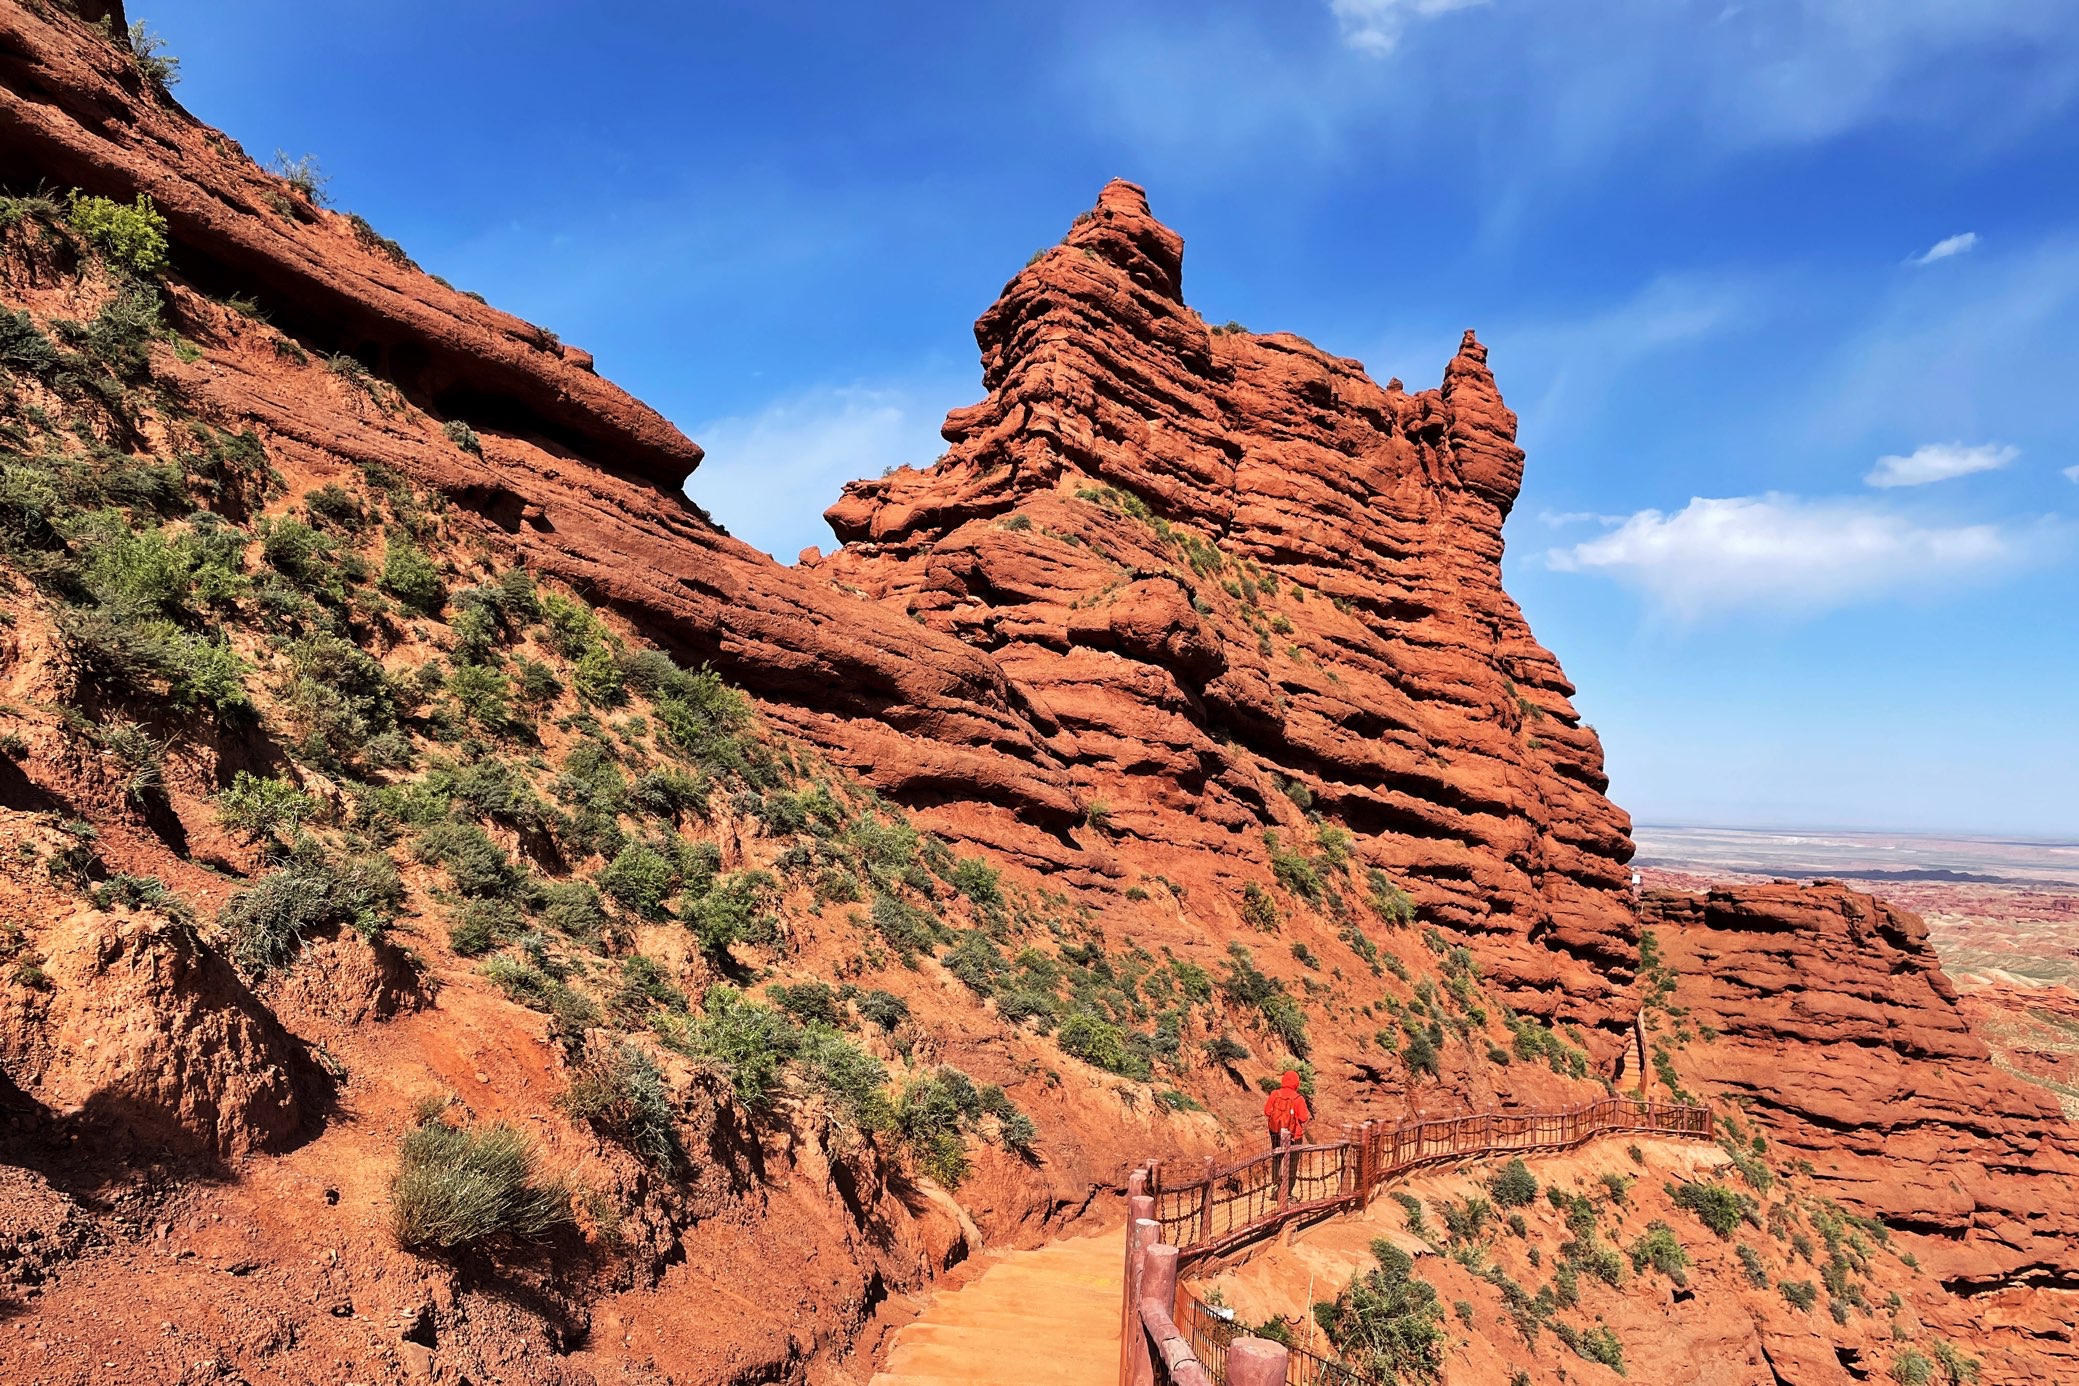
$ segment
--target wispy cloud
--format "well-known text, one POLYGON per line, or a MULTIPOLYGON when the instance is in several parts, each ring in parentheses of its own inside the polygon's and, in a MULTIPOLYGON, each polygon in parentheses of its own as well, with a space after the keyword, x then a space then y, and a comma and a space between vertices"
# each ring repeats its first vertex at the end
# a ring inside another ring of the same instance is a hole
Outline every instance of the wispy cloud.
POLYGON ((1694 498, 1680 511, 1641 510, 1604 535, 1547 553, 1547 565, 1559 571, 1598 574, 1635 587, 1663 612, 1687 621, 1746 608, 1798 613, 1814 612, 1910 591, 1937 590, 2005 568, 2029 556, 2033 536, 1998 524, 1925 526, 1894 510, 1863 499, 1811 499, 1771 492, 1755 497, 1694 498))
POLYGON ((820 512, 836 499, 845 483, 903 465, 927 466, 945 447, 937 432, 948 407, 973 394, 973 385, 934 383, 816 388, 771 401, 755 412, 707 421, 688 430, 708 453, 686 490, 736 536, 788 563, 802 548, 831 542, 820 512))
POLYGON ((1380 144, 1440 148, 1499 187, 1558 176, 1661 141, 1679 142, 1686 158, 1817 143, 1883 125, 1940 128, 1960 153, 2004 142, 2065 110, 2079 91, 2079 28, 2070 23, 2069 0, 1888 0, 1883 5, 1825 0, 1600 0, 1590 41, 1583 42, 1582 6, 1530 0, 1323 0, 1316 6, 1208 5, 1188 23, 1151 18, 1146 7, 1089 5, 1060 70, 1085 121, 1136 154, 1228 182, 1239 159, 1273 170, 1375 159, 1380 144), (1397 55, 1388 76, 1376 59, 1397 55))
POLYGON ((1923 445, 1908 456, 1889 455, 1879 458, 1875 466, 1863 479, 1868 485, 1882 489, 1923 485, 1970 474, 2003 468, 2021 455, 2018 448, 1992 443, 1968 446, 1961 443, 1923 445))
POLYGON ((1330 0, 1330 8, 1337 21, 1344 42, 1351 47, 1371 55, 1384 55, 1394 51, 1409 22, 1486 4, 1488 0, 1330 0))
POLYGON ((1976 232, 1966 232, 1944 238, 1920 254, 1908 258, 1907 263, 1914 266, 1923 266, 1970 252, 1977 246, 1979 238, 1976 232))
POLYGON ((2079 483, 2079 464, 2062 469, 2062 475, 2075 483, 2079 483))

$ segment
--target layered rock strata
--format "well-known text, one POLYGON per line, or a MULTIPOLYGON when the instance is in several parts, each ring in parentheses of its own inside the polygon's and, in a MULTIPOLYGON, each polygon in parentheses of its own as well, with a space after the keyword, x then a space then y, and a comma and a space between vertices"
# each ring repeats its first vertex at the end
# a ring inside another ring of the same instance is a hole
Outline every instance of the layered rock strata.
POLYGON ((2079 1144, 2051 1094, 1994 1066, 1987 1046, 1971 1032, 1918 917, 1834 882, 1719 888, 1700 895, 1647 892, 1641 911, 1676 979, 1674 998, 1701 1037, 1681 1050, 1677 1062, 1687 1081, 1743 1104, 1793 1157, 1807 1159, 1832 1193, 1853 1210, 1881 1219, 1908 1240, 1922 1264, 1954 1290, 1972 1292, 2018 1285, 2079 1286, 2079 1213, 2069 1193, 2079 1175, 2079 1144))

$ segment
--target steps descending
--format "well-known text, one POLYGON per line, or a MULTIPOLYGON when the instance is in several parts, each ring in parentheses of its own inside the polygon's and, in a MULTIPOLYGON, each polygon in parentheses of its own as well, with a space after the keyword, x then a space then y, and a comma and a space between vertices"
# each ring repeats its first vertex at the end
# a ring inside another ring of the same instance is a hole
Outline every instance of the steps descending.
POLYGON ((986 1386, 990 1383, 1032 1383, 1036 1386, 1107 1386, 1117 1380, 1124 1231, 1113 1231, 1057 1242, 1033 1250, 1004 1253, 979 1276, 957 1289, 937 1294, 923 1315, 897 1332, 882 1371, 875 1375, 870 1386, 986 1386))

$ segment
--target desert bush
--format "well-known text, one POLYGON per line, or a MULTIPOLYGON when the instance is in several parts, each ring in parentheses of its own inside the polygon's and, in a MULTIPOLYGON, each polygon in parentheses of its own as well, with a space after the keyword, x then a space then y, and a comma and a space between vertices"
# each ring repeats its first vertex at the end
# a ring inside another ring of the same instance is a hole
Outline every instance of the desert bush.
POLYGON ((87 196, 74 190, 69 201, 68 222, 82 238, 112 264, 131 273, 146 277, 157 273, 166 266, 168 249, 165 218, 158 212, 148 196, 141 194, 128 206, 105 197, 87 196))
POLYGON ((394 918, 404 894, 394 866, 386 856, 341 857, 311 838, 298 841, 283 866, 233 894, 219 911, 218 921, 232 940, 232 959, 247 973, 258 976, 291 962, 307 935, 328 927, 350 927, 371 938, 379 935, 394 918))
POLYGON ((540 918, 544 925, 568 937, 588 941, 598 939, 607 922, 607 916, 596 888, 583 881, 548 882, 543 888, 540 918))
POLYGON ((1503 1208, 1519 1208, 1534 1202, 1538 1192, 1538 1183, 1522 1159, 1514 1157, 1488 1181, 1488 1188, 1496 1206, 1503 1208))
POLYGON ((1146 1081, 1152 1077, 1152 1068, 1147 1057, 1132 1048, 1121 1030, 1092 1011, 1078 1008, 1063 1019, 1056 1034, 1056 1042, 1064 1053, 1104 1070, 1140 1081, 1146 1081))
POLYGON ((1816 1302, 1818 1289, 1809 1281, 1799 1281, 1779 1280, 1779 1290, 1785 1299, 1800 1311, 1809 1312, 1816 1302))
POLYGON ((1930 1359, 1916 1349, 1909 1347, 1900 1351, 1894 1358, 1889 1370, 1890 1378, 1901 1386, 1927 1386, 1933 1379, 1934 1365, 1930 1359))
POLYGON ((215 810, 218 824, 255 842, 273 842, 285 833, 293 834, 318 808, 315 800, 286 781, 274 777, 257 776, 242 770, 235 773, 232 784, 215 795, 215 810))
POLYGON ((779 883, 765 871, 739 871, 715 879, 686 912, 686 918, 707 957, 721 962, 734 944, 768 944, 778 939, 778 917, 770 910, 770 900, 779 883))
POLYGON ((1317 867, 1304 856, 1283 846, 1278 834, 1273 830, 1266 830, 1263 834, 1273 874, 1279 883, 1294 894, 1310 901, 1319 900, 1323 889, 1323 880, 1317 867))
POLYGON ((1946 1340, 1938 1340, 1933 1345, 1934 1354, 1950 1386, 1968 1386, 1980 1378, 1980 1362, 1965 1355, 1946 1340))
POLYGON ((1371 868, 1366 872, 1367 890, 1367 901, 1380 918, 1391 925, 1404 926, 1414 922, 1415 911, 1412 899, 1377 868, 1371 868))
POLYGON ((837 1029, 841 1018, 837 992, 827 984, 818 980, 791 985, 779 983, 769 984, 765 990, 779 1008, 804 1025, 821 1025, 837 1029))
POLYGON ((884 990, 870 989, 860 993, 855 1003, 862 1017, 886 1033, 891 1033, 908 1019, 910 1013, 907 1003, 900 997, 884 990))
POLYGON ((1375 1266, 1351 1282, 1335 1299, 1314 1305, 1315 1319, 1343 1359, 1385 1381, 1434 1380, 1441 1370, 1443 1351, 1443 1314, 1434 1288, 1415 1274, 1412 1258, 1388 1241, 1380 1239, 1371 1244, 1375 1266))
POLYGON ((407 1248, 453 1250, 500 1238, 531 1238, 572 1220, 569 1188, 541 1173, 532 1142, 522 1132, 502 1123, 478 1129, 457 1128, 432 1115, 416 1126, 404 1139, 392 1188, 391 1227, 399 1243, 407 1248))
POLYGON ((422 828, 413 846, 417 859, 426 864, 438 864, 446 870, 456 890, 469 897, 505 896, 517 888, 524 874, 507 853, 475 823, 443 819, 422 828))
POLYGON ((1477 1239, 1489 1220, 1493 1209, 1486 1199, 1470 1194, 1460 1203, 1455 1204, 1447 1200, 1437 1200, 1437 1209, 1445 1224, 1447 1233, 1454 1242, 1465 1242, 1477 1239))
POLYGON ((284 151, 278 149, 267 169, 300 193, 314 206, 325 206, 328 200, 324 189, 331 179, 322 172, 316 156, 308 154, 293 158, 284 151))
POLYGON ((132 21, 121 38, 142 77, 162 93, 179 83, 181 60, 165 51, 165 41, 142 21, 132 21))
POLYGON ((865 1133, 885 1129, 894 1117, 886 1091, 887 1075, 884 1065, 827 1025, 813 1025, 805 1032, 794 1059, 802 1080, 809 1089, 826 1097, 843 1122, 865 1133))
POLYGON ((1671 1228, 1664 1221, 1654 1220, 1649 1224, 1645 1233, 1633 1243, 1628 1252, 1634 1271, 1641 1272, 1649 1265, 1666 1276, 1678 1286, 1686 1284, 1685 1268, 1690 1264, 1690 1259, 1671 1228))
POLYGON ((1255 882, 1247 882, 1244 886, 1241 913, 1243 920, 1257 930, 1264 932, 1276 932, 1281 924, 1280 914, 1271 895, 1255 882))
POLYGON ((1728 1236, 1747 1214, 1752 1202, 1726 1186, 1708 1181, 1682 1183, 1671 1192, 1676 1205, 1694 1212, 1711 1230, 1722 1238, 1728 1236))
POLYGON ((663 1074, 649 1054, 633 1044, 623 1042, 610 1048, 590 1047, 573 1076, 561 1103, 567 1112, 618 1141, 654 1167, 668 1172, 677 1168, 683 1157, 674 1106, 663 1074))
POLYGON ((382 589, 409 607, 428 615, 437 615, 445 605, 448 589, 438 569, 424 552, 405 538, 393 536, 387 544, 380 582, 382 589))
POLYGON ((802 1033, 782 1013, 746 999, 733 988, 721 984, 710 988, 704 1001, 703 1014, 689 1030, 692 1053, 715 1063, 730 1083, 739 1102, 748 1110, 761 1110, 769 1106, 784 1064, 798 1053, 802 1033))
POLYGON ((645 918, 660 919, 666 917, 665 903, 678 887, 677 872, 669 859, 649 845, 630 841, 598 875, 596 884, 604 894, 632 912, 645 918))
POLYGON ((1735 1249, 1741 1263, 1745 1277, 1750 1285, 1756 1288, 1767 1288, 1770 1282, 1760 1254, 1751 1246, 1741 1242, 1735 1249))

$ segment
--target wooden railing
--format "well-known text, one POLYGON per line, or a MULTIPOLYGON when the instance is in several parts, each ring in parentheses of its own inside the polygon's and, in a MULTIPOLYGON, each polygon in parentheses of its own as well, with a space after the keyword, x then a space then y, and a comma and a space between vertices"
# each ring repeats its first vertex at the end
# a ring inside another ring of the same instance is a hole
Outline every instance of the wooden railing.
POLYGON ((1281 1147, 1222 1167, 1208 1159, 1194 1176, 1161 1161, 1151 1162, 1130 1177, 1126 1288, 1122 1316, 1121 1386, 1367 1386, 1369 1378, 1330 1358, 1252 1338, 1176 1285, 1182 1263, 1234 1250, 1300 1220, 1363 1208, 1386 1182, 1420 1166, 1477 1156, 1567 1148, 1597 1136, 1626 1133, 1709 1138, 1714 1122, 1709 1108, 1691 1104, 1611 1097, 1578 1107, 1551 1111, 1499 1112, 1343 1128, 1340 1140, 1281 1147))

